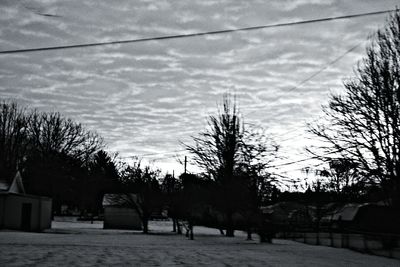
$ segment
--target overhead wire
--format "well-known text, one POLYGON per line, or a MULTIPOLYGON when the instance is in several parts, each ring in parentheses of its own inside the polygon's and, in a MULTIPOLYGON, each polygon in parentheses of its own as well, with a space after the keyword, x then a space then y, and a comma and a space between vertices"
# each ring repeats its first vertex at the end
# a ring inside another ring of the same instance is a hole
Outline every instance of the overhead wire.
POLYGON ((339 61, 348 54, 357 49, 363 42, 359 42, 359 43, 347 50, 343 53, 337 57, 333 60, 328 63, 317 71, 305 79, 303 80, 295 86, 288 90, 286 91, 289 92, 293 91, 299 88, 306 83, 321 73, 329 67, 333 65, 339 61))
POLYGON ((286 166, 294 164, 311 160, 315 159, 319 159, 327 156, 333 154, 340 152, 338 151, 333 151, 320 156, 320 155, 307 158, 294 161, 278 164, 267 166, 267 168, 273 168, 286 166))
MULTIPOLYGON (((307 158, 294 161, 287 162, 279 164, 271 165, 270 165, 266 168, 273 168, 286 166, 294 164, 311 160, 320 158, 332 154, 337 153, 337 151, 335 151, 323 155, 321 156, 315 156, 307 158)), ((187 151, 185 150, 176 150, 174 151, 158 153, 154 153, 144 154, 136 156, 132 156, 122 157, 123 158, 131 158, 147 156, 154 156, 174 153, 187 151)), ((159 157, 155 158, 150 160, 154 160, 167 159, 176 157, 176 155, 169 155, 171 156, 159 157)))
POLYGON ((129 156, 121 157, 124 158, 137 158, 153 156, 163 155, 165 154, 178 153, 186 151, 187 150, 181 149, 183 150, 177 150, 164 152, 150 153, 138 155, 129 156))
MULTIPOLYGON (((56 50, 60 50, 89 47, 111 45, 143 42, 165 40, 171 39, 186 38, 201 36, 223 34, 236 32, 257 30, 271 28, 291 26, 314 23, 337 20, 346 19, 390 13, 397 10, 393 9, 392 10, 388 10, 356 14, 332 17, 298 21, 265 25, 241 28, 213 31, 175 35, 171 35, 136 39, 111 41, 107 42, 88 43, 82 44, 43 47, 23 49, 7 50, 0 51, 0 54, 8 54, 23 53, 56 50)), ((290 92, 295 90, 321 73, 326 69, 340 60, 345 56, 359 47, 363 43, 360 42, 343 53, 314 73, 302 81, 297 85, 287 91, 290 92)), ((160 155, 180 152, 187 151, 185 150, 175 150, 177 151, 143 154, 142 155, 123 157, 124 158, 144 157, 160 155)), ((269 168, 280 167, 302 162, 317 158, 319 157, 315 156, 310 158, 269 166, 269 168)))
POLYGON ((7 50, 0 51, 0 54, 4 54, 27 53, 44 51, 57 50, 61 50, 81 48, 122 44, 155 41, 167 40, 174 39, 187 38, 210 35, 215 35, 256 30, 272 28, 283 27, 307 24, 338 20, 349 19, 361 17, 370 16, 389 13, 397 10, 395 9, 389 9, 391 10, 386 10, 371 12, 339 16, 329 17, 314 19, 280 23, 264 25, 222 30, 200 32, 194 33, 161 36, 140 38, 138 39, 118 40, 114 41, 100 42, 87 43, 66 45, 54 46, 39 47, 35 48, 17 49, 7 50))

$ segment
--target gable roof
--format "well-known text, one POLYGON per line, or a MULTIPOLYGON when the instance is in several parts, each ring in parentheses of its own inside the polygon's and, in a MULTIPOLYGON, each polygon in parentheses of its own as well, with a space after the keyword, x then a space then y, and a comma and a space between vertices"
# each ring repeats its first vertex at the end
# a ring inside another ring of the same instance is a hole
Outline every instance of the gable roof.
POLYGON ((25 190, 23 184, 21 175, 19 171, 18 171, 15 176, 11 183, 4 179, 0 179, 0 191, 5 192, 12 193, 16 193, 25 194, 25 190))
POLYGON ((338 221, 340 220, 345 221, 353 221, 355 218, 361 207, 369 205, 366 203, 361 204, 353 203, 349 203, 340 208, 339 208, 332 214, 331 219, 331 220, 338 221))
POLYGON ((14 193, 20 193, 25 194, 25 189, 23 184, 21 175, 19 171, 17 171, 17 172, 10 187, 8 191, 14 193))

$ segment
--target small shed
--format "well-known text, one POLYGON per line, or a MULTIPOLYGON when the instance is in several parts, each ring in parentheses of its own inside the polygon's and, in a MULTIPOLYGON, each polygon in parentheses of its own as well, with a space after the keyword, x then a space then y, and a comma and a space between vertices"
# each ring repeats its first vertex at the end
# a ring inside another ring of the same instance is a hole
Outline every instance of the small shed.
POLYGON ((138 211, 132 207, 137 200, 137 196, 134 194, 105 194, 103 198, 102 204, 104 209, 104 222, 103 229, 121 229, 138 230, 142 230, 142 222, 139 215, 138 211))
POLYGON ((45 229, 51 228, 51 218, 52 200, 47 197, 26 194, 22 181, 20 173, 18 171, 10 184, 5 178, 0 178, 0 229, 7 229, 29 231, 42 231, 45 229))

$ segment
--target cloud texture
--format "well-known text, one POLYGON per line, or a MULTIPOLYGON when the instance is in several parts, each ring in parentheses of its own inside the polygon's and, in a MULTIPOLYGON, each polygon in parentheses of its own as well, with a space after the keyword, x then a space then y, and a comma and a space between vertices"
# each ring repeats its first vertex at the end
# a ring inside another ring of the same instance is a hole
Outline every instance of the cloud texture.
MULTIPOLYGON (((119 152, 124 156, 160 153, 181 150, 180 141, 189 142, 191 137, 204 128, 206 115, 216 112, 216 106, 224 93, 236 94, 245 120, 263 127, 282 144, 282 152, 290 161, 302 157, 302 147, 307 144, 305 122, 319 118, 321 104, 326 103, 329 92, 341 89, 342 80, 352 75, 352 69, 365 52, 363 44, 311 80, 294 90, 297 85, 359 42, 367 43, 367 37, 385 23, 385 14, 354 19, 219 35, 131 44, 8 55, 0 55, 0 98, 13 99, 22 104, 42 110, 57 110, 95 130, 104 137, 110 150, 119 152)), ((0 50, 17 49, 130 39, 237 28, 376 11, 395 8, 396 1, 297 0, 293 1, 236 1, 232 0, 172 1, 160 0, 124 1, 70 1, 52 0, 12 1, 0 1, 0 50)), ((167 171, 182 171, 169 153, 145 157, 153 160, 167 171)))

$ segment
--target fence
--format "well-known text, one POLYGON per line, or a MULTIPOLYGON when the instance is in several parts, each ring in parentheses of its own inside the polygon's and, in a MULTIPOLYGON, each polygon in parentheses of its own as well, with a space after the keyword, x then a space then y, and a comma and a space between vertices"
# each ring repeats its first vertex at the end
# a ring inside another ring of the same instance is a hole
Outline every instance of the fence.
POLYGON ((329 246, 339 248, 346 248, 370 254, 400 259, 400 235, 377 233, 357 232, 356 231, 343 233, 325 232, 316 233, 314 232, 298 232, 284 233, 281 237, 299 242, 302 242, 307 244, 329 246))

